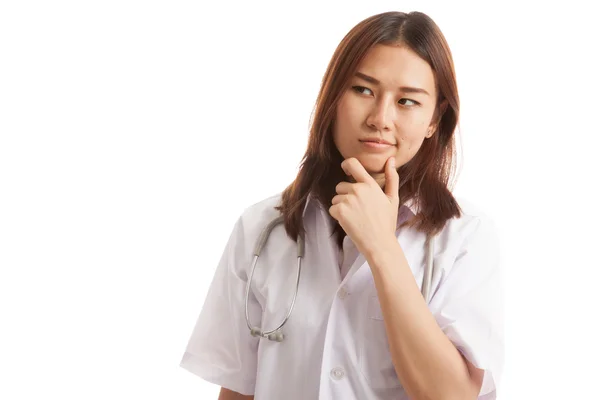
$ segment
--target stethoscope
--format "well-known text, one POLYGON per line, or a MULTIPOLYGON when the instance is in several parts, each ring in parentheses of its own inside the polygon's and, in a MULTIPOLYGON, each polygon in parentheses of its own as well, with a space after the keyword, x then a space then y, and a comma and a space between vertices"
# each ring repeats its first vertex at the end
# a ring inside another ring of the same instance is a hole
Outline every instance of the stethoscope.
MULTIPOLYGON (((252 336, 272 340, 270 341, 283 342, 284 336, 281 330, 291 315, 296 299, 298 292, 301 269, 301 261, 304 255, 305 248, 304 239, 301 234, 297 238, 297 264, 296 287, 294 295, 286 316, 280 324, 275 329, 267 331, 260 330, 261 328, 252 326, 249 319, 248 309, 249 293, 254 272, 260 253, 264 247, 272 231, 275 227, 283 222, 283 216, 279 216, 271 221, 263 230, 256 244, 253 255, 254 255, 249 278, 246 286, 245 307, 245 312, 246 322, 252 336)), ((427 260, 422 285, 421 292, 425 300, 428 301, 433 273, 433 239, 428 235, 426 242, 427 254, 426 256, 427 260)))

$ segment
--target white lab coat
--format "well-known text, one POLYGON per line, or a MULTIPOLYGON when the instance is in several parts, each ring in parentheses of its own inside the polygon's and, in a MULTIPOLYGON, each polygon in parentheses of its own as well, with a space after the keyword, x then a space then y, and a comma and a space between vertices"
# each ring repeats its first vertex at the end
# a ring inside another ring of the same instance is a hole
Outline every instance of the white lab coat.
MULTIPOLYGON (((246 324, 244 303, 246 282, 249 275, 254 246, 263 228, 280 213, 273 208, 281 201, 279 194, 249 207, 237 221, 224 251, 200 314, 180 364, 184 368, 208 381, 243 394, 254 394, 256 400, 284 399, 288 400, 323 399, 408 399, 395 372, 387 340, 382 313, 370 268, 362 255, 355 251, 356 259, 345 263, 340 260, 327 210, 310 196, 304 211, 306 249, 295 307, 283 330, 285 341, 275 342, 251 336, 246 324)), ((466 358, 486 373, 479 399, 494 399, 503 365, 503 290, 498 241, 493 222, 465 201, 458 199, 464 214, 459 218, 450 220, 435 240, 434 261, 438 272, 433 277, 429 306, 439 326, 466 358)), ((254 274, 249 305, 250 323, 265 330, 274 329, 284 318, 293 296, 296 276, 296 245, 285 233, 283 225, 279 225, 273 231, 260 257, 254 274)), ((422 281, 425 262, 425 234, 404 227, 396 233, 419 287, 422 281)), ((411 204, 400 207, 399 222, 416 211, 411 204)), ((351 255, 352 241, 346 236, 343 250, 351 255)))

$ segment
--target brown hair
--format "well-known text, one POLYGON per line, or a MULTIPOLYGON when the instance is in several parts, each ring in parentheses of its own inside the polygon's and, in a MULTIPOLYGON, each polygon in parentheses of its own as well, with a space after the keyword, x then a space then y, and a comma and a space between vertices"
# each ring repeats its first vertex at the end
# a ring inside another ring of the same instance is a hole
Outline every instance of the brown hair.
MULTIPOLYGON (((346 177, 340 165, 343 160, 333 141, 332 127, 335 120, 335 111, 346 86, 369 50, 377 44, 407 46, 431 66, 436 82, 438 97, 433 119, 438 124, 433 136, 425 140, 417 153, 410 161, 398 168, 400 180, 399 191, 400 205, 412 198, 419 211, 415 217, 403 223, 427 234, 434 234, 440 231, 448 219, 460 216, 461 211, 448 186, 449 179, 454 176, 456 151, 454 137, 459 115, 459 99, 452 56, 448 45, 440 29, 430 17, 420 12, 387 12, 369 17, 358 24, 345 36, 335 51, 325 73, 316 102, 306 151, 296 178, 282 193, 282 202, 277 208, 282 213, 287 234, 294 240, 305 233, 302 217, 304 207, 310 193, 324 206, 330 207, 332 198, 336 195, 335 186, 346 177)), ((338 223, 334 229, 340 247, 345 234, 338 223)))

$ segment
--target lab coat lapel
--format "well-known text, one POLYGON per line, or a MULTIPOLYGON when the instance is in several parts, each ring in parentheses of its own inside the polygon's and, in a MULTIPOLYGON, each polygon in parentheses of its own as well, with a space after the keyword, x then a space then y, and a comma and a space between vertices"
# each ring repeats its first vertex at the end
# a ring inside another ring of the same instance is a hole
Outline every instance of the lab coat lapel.
POLYGON ((335 237, 331 235, 333 226, 330 220, 320 205, 319 206, 317 211, 318 215, 316 219, 316 242, 320 256, 319 258, 322 264, 319 266, 327 276, 326 278, 328 282, 334 282, 336 291, 341 281, 341 277, 338 262, 338 249, 335 241, 335 237))
POLYGON ((365 257, 362 253, 358 253, 357 259, 354 262, 348 271, 345 277, 341 283, 341 285, 345 285, 352 280, 352 287, 359 290, 359 291, 367 285, 373 279, 370 267, 367 262, 365 257))
POLYGON ((338 257, 339 250, 337 245, 335 236, 332 236, 333 224, 327 212, 318 204, 318 212, 316 228, 316 235, 318 247, 321 256, 320 257, 323 263, 324 273, 328 275, 326 279, 329 282, 335 282, 335 287, 330 288, 337 292, 340 286, 344 285, 351 279, 355 279, 361 282, 367 282, 372 279, 371 271, 364 255, 359 252, 357 257, 342 281, 338 257))

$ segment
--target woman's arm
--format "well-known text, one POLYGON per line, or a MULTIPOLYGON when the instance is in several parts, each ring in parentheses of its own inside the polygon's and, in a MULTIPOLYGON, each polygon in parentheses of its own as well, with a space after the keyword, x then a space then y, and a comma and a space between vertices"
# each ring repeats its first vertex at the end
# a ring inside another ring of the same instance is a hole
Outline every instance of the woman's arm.
POLYGON ((221 389, 218 400, 254 400, 254 396, 243 395, 225 388, 221 388, 221 389))
POLYGON ((483 371, 478 371, 468 363, 438 325, 421 294, 399 243, 393 237, 387 250, 367 256, 372 271, 382 310, 392 358, 397 374, 407 393, 412 399, 477 399, 482 383, 483 371))

